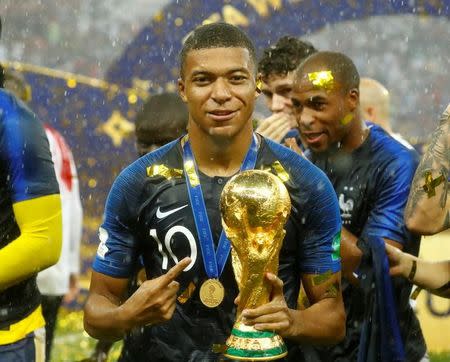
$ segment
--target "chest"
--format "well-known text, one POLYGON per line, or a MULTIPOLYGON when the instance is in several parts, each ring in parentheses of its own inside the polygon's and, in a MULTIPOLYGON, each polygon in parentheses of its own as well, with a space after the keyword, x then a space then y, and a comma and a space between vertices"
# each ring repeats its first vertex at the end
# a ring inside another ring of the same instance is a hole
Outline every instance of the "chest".
POLYGON ((341 217, 344 226, 354 233, 358 235, 361 231, 368 218, 370 210, 374 207, 377 190, 377 181, 379 178, 379 169, 368 159, 355 159, 355 157, 349 157, 320 165, 332 183, 338 199, 341 217))

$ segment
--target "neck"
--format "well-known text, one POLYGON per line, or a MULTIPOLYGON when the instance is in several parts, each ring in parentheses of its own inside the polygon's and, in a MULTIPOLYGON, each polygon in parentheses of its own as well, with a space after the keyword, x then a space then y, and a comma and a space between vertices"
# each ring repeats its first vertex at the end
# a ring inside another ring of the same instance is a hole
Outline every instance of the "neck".
POLYGON ((356 149, 360 147, 364 142, 369 134, 369 130, 361 118, 357 115, 356 115, 347 133, 341 141, 341 148, 347 152, 351 152, 356 149))
POLYGON ((252 141, 252 133, 253 131, 251 122, 236 135, 234 137, 214 136, 200 130, 194 122, 191 122, 188 129, 189 137, 192 149, 198 169, 208 176, 218 176, 227 177, 233 175, 238 172, 252 141))

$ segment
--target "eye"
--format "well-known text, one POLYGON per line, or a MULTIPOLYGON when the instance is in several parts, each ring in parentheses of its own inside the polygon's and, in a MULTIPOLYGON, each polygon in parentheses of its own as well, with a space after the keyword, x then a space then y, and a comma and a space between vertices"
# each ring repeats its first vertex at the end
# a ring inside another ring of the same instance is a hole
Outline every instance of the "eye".
POLYGON ((230 77, 230 81, 235 84, 243 83, 247 78, 246 76, 242 75, 233 75, 230 77))
POLYGON ((268 99, 272 99, 273 95, 272 92, 266 91, 263 90, 262 92, 266 98, 267 97, 268 99))
POLYGON ((193 82, 198 85, 207 85, 210 81, 210 79, 206 76, 197 76, 193 78, 193 82))
POLYGON ((296 111, 301 111, 303 107, 301 103, 301 102, 294 98, 291 98, 292 103, 293 107, 296 111))
POLYGON ((289 98, 291 91, 291 89, 289 88, 287 88, 282 90, 278 92, 277 93, 281 96, 287 98, 289 98))
POLYGON ((325 109, 326 104, 322 102, 313 102, 311 105, 311 106, 314 110, 321 111, 325 109))

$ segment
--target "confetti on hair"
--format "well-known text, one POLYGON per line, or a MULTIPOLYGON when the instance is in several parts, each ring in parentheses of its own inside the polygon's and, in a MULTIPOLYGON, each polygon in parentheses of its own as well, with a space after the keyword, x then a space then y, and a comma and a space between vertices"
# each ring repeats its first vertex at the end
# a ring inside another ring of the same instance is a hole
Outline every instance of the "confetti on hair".
POLYGON ((325 89, 330 90, 334 87, 334 78, 332 72, 329 70, 325 71, 320 71, 316 72, 308 73, 308 78, 309 80, 314 86, 325 89))

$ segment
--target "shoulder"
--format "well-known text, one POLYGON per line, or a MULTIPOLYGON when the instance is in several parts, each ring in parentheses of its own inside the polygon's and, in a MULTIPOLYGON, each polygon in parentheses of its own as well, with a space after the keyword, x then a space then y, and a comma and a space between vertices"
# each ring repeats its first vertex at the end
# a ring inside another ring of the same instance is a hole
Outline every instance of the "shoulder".
POLYGON ((17 115, 22 116, 19 118, 27 120, 31 119, 35 119, 36 117, 32 111, 28 108, 26 104, 4 89, 0 89, 0 117, 5 121, 10 119, 17 115))
POLYGON ((381 180, 385 185, 390 184, 409 184, 412 180, 416 169, 419 163, 419 155, 415 150, 407 147, 389 135, 381 127, 373 125, 370 129, 370 144, 372 155, 371 166, 378 174, 377 180, 381 180))
POLYGON ((280 163, 289 175, 292 182, 296 185, 301 185, 302 190, 311 192, 324 190, 331 191, 333 190, 331 183, 324 172, 307 159, 288 148, 284 146, 267 139, 264 139, 265 145, 273 155, 280 163))
POLYGON ((5 90, 0 88, 0 103, 2 107, 2 108, 6 105, 11 104, 9 105, 14 105, 16 99, 15 98, 12 94, 5 90))
POLYGON ((419 160, 419 154, 411 147, 409 147, 391 136, 380 127, 376 125, 369 125, 370 131, 370 141, 371 147, 374 157, 373 161, 380 163, 384 163, 392 167, 416 167, 419 160))
POLYGON ((123 170, 121 172, 114 182, 111 193, 115 193, 126 192, 127 195, 131 194, 135 194, 141 191, 147 181, 152 175, 151 173, 154 168, 165 163, 168 156, 177 151, 178 140, 176 140, 156 150, 141 157, 128 166, 123 170))

